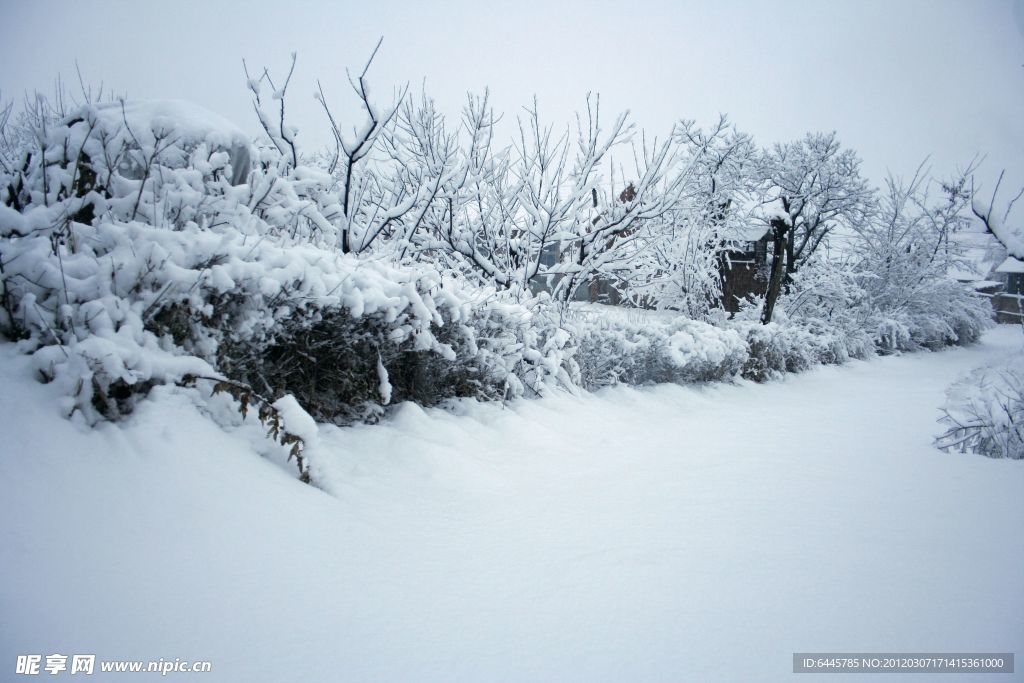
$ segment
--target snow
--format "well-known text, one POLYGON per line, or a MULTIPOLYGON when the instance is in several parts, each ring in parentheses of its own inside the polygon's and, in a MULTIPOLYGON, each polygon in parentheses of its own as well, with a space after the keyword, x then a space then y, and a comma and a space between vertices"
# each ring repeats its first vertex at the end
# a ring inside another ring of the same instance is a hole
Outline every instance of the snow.
POLYGON ((969 285, 972 289, 980 291, 985 289, 1003 286, 1005 283, 995 280, 980 280, 978 281, 970 282, 969 285))
MULTIPOLYGON (((748 242, 753 242, 758 241, 765 236, 769 229, 766 225, 750 224, 752 225, 731 225, 723 229, 722 238, 730 242, 742 245, 748 242)), ((768 217, 774 217, 774 214, 768 217)))
POLYGON ((995 270, 995 272, 1008 273, 1024 273, 1024 261, 1011 257, 1007 257, 995 270))
POLYGON ((239 185, 245 181, 250 169, 253 152, 250 138, 236 125, 225 118, 192 102, 172 99, 156 99, 152 100, 129 100, 91 104, 78 109, 68 120, 79 118, 96 123, 98 129, 114 135, 123 135, 126 123, 129 136, 144 147, 153 145, 157 134, 169 136, 180 144, 207 142, 230 151, 233 167, 232 184, 239 185))
POLYGON ((284 428, 290 433, 302 439, 308 444, 315 443, 318 439, 318 428, 316 423, 310 415, 303 409, 294 396, 288 394, 274 402, 273 406, 278 412, 284 423, 284 428))
POLYGON ((759 213, 767 223, 773 220, 782 220, 787 224, 791 223, 792 219, 781 198, 777 198, 759 208, 759 213))
POLYGON ((390 403, 392 394, 392 387, 390 383, 388 373, 379 354, 376 368, 378 379, 378 390, 382 404, 386 405, 390 403))
POLYGON ((1011 256, 1024 260, 1024 231, 1018 225, 1008 226, 1005 221, 1008 217, 1013 205, 1012 201, 1003 213, 992 204, 986 205, 979 197, 975 197, 972 204, 972 209, 977 216, 987 216, 987 226, 1011 256))
POLYGON ((149 134, 157 124, 164 123, 166 128, 187 139, 195 141, 205 141, 209 135, 219 136, 219 144, 229 147, 234 144, 249 145, 249 137, 236 125, 225 118, 194 103, 184 100, 163 99, 159 100, 129 100, 91 104, 84 110, 94 115, 101 126, 107 130, 116 130, 127 122, 134 135, 149 134))
POLYGON ((582 397, 563 394, 508 405, 459 403, 449 413, 402 404, 385 424, 344 429, 319 425, 320 490, 301 483, 255 424, 216 426, 189 390, 161 386, 126 424, 87 431, 58 416, 58 388, 34 382, 30 360, 0 346, 0 406, 5 418, 0 474, 0 567, 0 659, 7 667, 19 653, 96 653, 99 659, 209 659, 214 672, 194 679, 224 681, 356 680, 789 681, 793 651, 1024 652, 1024 526, 1024 469, 1016 462, 941 453, 931 446, 945 389, 960 374, 1021 348, 1020 329, 1005 327, 986 333, 982 345, 824 367, 776 382, 610 389, 582 397))

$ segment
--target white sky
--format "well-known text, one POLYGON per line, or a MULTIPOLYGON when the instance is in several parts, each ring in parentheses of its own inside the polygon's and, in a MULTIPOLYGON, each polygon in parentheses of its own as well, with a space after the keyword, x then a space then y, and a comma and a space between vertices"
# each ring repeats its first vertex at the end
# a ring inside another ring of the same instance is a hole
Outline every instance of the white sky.
POLYGON ((132 97, 180 98, 195 101, 255 132, 241 61, 269 67, 280 76, 295 49, 300 57, 288 102, 307 148, 327 142, 328 132, 312 95, 320 77, 340 118, 355 124, 361 119, 346 91, 345 66, 360 69, 381 34, 385 43, 369 75, 378 97, 389 98, 393 86, 409 81, 415 90, 423 83, 443 109, 456 114, 467 91, 491 87, 494 104, 512 116, 536 94, 544 118, 564 126, 589 90, 601 93, 605 117, 627 107, 648 134, 663 136, 679 117, 708 122, 724 111, 762 145, 795 138, 810 130, 837 130, 843 143, 859 151, 868 177, 880 182, 886 170, 908 175, 930 153, 934 172, 944 174, 979 153, 986 154, 985 176, 1007 167, 1011 184, 1024 184, 1024 0, 899 0, 724 2, 411 2, 192 2, 2 0, 4 21, 0 25, 0 88, 7 99, 34 89, 49 90, 57 73, 76 86, 75 59, 89 83, 103 83, 132 97))

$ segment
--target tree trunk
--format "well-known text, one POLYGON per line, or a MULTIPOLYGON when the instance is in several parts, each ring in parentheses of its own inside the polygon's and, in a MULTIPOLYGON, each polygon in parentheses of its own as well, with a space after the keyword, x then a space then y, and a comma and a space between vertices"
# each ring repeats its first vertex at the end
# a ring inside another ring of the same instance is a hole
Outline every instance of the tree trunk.
POLYGON ((794 253, 795 231, 790 229, 788 232, 786 240, 786 257, 784 273, 782 283, 784 291, 788 294, 793 275, 796 271, 796 263, 794 253))
POLYGON ((776 218, 771 220, 771 224, 773 236, 773 255, 769 281, 761 318, 762 324, 767 324, 771 322, 775 305, 780 294, 783 281, 784 266, 785 262, 784 255, 787 251, 787 234, 790 228, 785 221, 776 218))

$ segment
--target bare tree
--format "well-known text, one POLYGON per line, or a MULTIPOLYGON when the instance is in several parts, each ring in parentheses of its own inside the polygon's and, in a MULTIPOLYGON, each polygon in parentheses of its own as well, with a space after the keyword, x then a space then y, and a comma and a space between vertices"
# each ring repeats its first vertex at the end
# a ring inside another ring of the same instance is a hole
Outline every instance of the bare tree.
MULTIPOLYGON (((407 97, 407 87, 400 88, 390 106, 381 109, 371 100, 367 74, 381 44, 380 40, 359 75, 348 79, 364 115, 363 122, 349 134, 344 132, 330 106, 319 82, 316 96, 328 120, 334 142, 326 170, 336 181, 337 201, 332 203, 320 197, 322 219, 335 228, 339 249, 344 253, 361 253, 371 248, 381 235, 397 232, 404 219, 423 198, 416 177, 409 177, 424 169, 423 163, 416 168, 397 153, 395 145, 395 127, 407 97)), ((286 162, 283 173, 292 173, 302 162, 296 141, 297 129, 286 121, 287 92, 295 70, 296 57, 293 52, 290 68, 279 89, 267 68, 256 78, 251 77, 246 66, 246 72, 255 110, 265 134, 286 162), (277 102, 276 113, 270 114, 261 88, 265 82, 272 90, 271 99, 277 102)))
POLYGON ((295 140, 297 132, 295 127, 287 124, 285 113, 287 91, 294 73, 298 54, 292 52, 289 70, 279 90, 268 69, 264 68, 258 79, 250 75, 247 65, 243 59, 243 68, 246 74, 248 87, 252 95, 254 110, 266 135, 279 152, 290 159, 291 167, 296 168, 299 163, 299 155, 295 140), (276 116, 267 111, 262 93, 262 85, 265 81, 272 90, 271 98, 279 103, 276 116))
POLYGON ((873 219, 853 226, 858 237, 850 251, 857 256, 860 271, 871 274, 863 282, 876 309, 892 312, 902 311, 909 306, 922 310, 941 310, 946 295, 939 282, 948 280, 949 268, 962 260, 962 254, 950 237, 966 222, 965 212, 969 199, 965 186, 970 170, 963 172, 950 181, 938 183, 932 182, 923 163, 908 182, 889 176, 873 219), (939 190, 938 201, 933 200, 931 191, 936 186, 939 190))
POLYGON ((343 253, 359 253, 369 248, 378 237, 397 225, 401 218, 412 210, 419 195, 412 191, 409 184, 389 173, 376 173, 366 168, 373 152, 377 151, 394 124, 408 92, 407 85, 400 88, 391 106, 383 110, 370 100, 370 91, 366 75, 382 43, 381 37, 359 76, 354 79, 348 73, 348 80, 359 101, 364 117, 361 126, 353 129, 351 135, 343 134, 318 82, 318 97, 330 124, 336 148, 328 170, 340 178, 340 212, 336 217, 340 222, 340 248, 343 253))
POLYGON ((680 311, 693 318, 706 318, 720 303, 722 284, 719 269, 720 246, 732 226, 745 225, 749 220, 750 197, 755 184, 756 150, 749 136, 738 131, 724 115, 707 130, 698 128, 693 120, 683 120, 676 128, 675 139, 680 148, 680 165, 690 169, 678 191, 677 203, 660 219, 647 222, 642 234, 641 242, 628 274, 625 292, 628 298, 641 305, 680 311))
POLYGON ((622 279, 621 273, 631 268, 633 256, 642 244, 642 227, 662 219, 680 203, 693 167, 692 159, 680 168, 679 148, 672 134, 661 142, 656 139, 648 143, 643 135, 629 147, 634 161, 630 180, 625 180, 626 172, 620 172, 621 180, 617 185, 612 162, 604 193, 597 191, 595 168, 622 135, 622 143, 633 142, 633 127, 625 127, 625 115, 621 116, 613 127, 613 133, 599 154, 595 155, 600 127, 596 109, 592 113, 588 103, 587 126, 579 125, 577 168, 586 168, 586 174, 575 173, 576 183, 570 196, 577 207, 575 220, 570 224, 571 232, 563 237, 564 248, 561 262, 547 271, 561 275, 554 290, 557 298, 564 302, 570 301, 580 287, 600 276, 622 279))
POLYGON ((638 221, 663 213, 667 203, 654 193, 671 161, 671 144, 645 150, 637 165, 638 179, 617 191, 613 178, 604 194, 599 191, 602 172, 610 168, 610 151, 630 140, 633 132, 625 114, 618 116, 606 132, 601 125, 599 99, 587 97, 586 115, 577 118, 576 144, 571 146, 568 132, 560 135, 542 123, 536 102, 518 119, 518 134, 511 147, 495 149, 494 132, 497 120, 486 93, 481 97, 469 96, 463 115, 464 144, 461 171, 450 175, 449 193, 426 219, 430 234, 420 243, 423 248, 445 250, 483 281, 501 288, 527 291, 533 282, 552 276, 555 295, 567 301, 582 283, 614 262, 611 255, 638 221), (611 201, 614 196, 625 197, 628 201, 611 201))

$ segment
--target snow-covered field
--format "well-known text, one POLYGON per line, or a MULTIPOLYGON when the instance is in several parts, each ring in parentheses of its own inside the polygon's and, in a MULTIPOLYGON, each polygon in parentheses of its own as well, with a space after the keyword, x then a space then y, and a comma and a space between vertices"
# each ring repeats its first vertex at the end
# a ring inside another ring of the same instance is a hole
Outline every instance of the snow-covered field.
MULTIPOLYGON (((566 395, 503 406, 466 404, 454 414, 405 406, 385 425, 344 429, 321 427, 322 491, 296 481, 293 469, 260 455, 254 427, 223 430, 199 412, 189 394, 163 389, 124 425, 87 432, 59 417, 54 389, 31 381, 27 360, 0 348, 0 406, 4 419, 0 476, 0 661, 7 680, 19 653, 95 653, 99 659, 210 660, 214 670, 197 681, 443 681, 789 680, 794 651, 1024 652, 1024 463, 941 453, 931 446, 945 389, 957 376, 1022 344, 1019 328, 990 331, 980 346, 827 367, 767 384, 618 388, 578 398, 566 395)), ((803 675, 800 680, 840 681, 844 677, 803 675)), ((156 674, 118 674, 109 679, 155 678, 156 674)))

